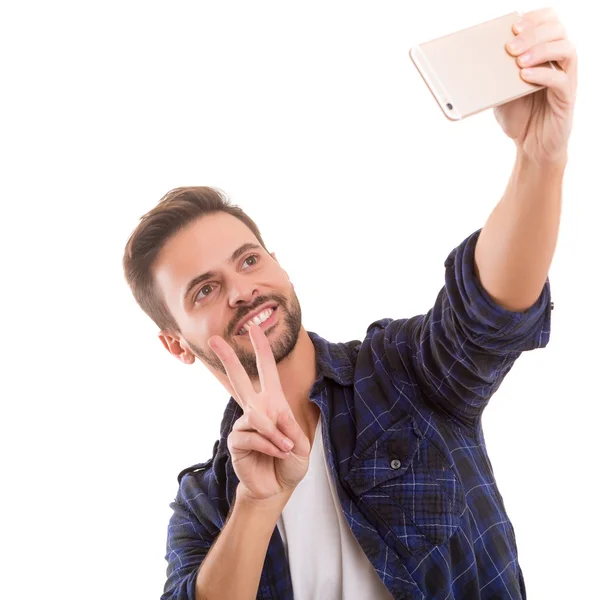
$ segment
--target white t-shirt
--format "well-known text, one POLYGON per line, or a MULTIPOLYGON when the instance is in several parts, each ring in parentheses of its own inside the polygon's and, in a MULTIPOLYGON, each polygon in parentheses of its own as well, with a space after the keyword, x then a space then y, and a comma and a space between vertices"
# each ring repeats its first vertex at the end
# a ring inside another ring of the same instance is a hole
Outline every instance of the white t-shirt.
POLYGON ((342 512, 336 489, 327 466, 322 437, 321 417, 319 417, 312 446, 308 471, 289 499, 277 523, 286 552, 290 568, 295 600, 388 600, 392 597, 354 536, 342 512))

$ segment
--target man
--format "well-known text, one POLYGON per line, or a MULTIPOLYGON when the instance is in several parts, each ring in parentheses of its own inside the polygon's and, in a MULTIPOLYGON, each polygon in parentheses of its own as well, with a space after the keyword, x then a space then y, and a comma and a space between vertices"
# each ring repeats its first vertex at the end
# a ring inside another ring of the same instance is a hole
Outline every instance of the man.
POLYGON ((547 276, 558 237, 562 184, 576 92, 577 56, 554 12, 546 9, 529 13, 515 27, 517 47, 506 46, 521 67, 534 67, 522 77, 547 89, 496 109, 497 119, 518 150, 515 167, 505 193, 484 226, 451 252, 447 259, 445 285, 428 314, 400 320, 382 319, 371 324, 363 342, 331 343, 302 327, 299 302, 289 277, 265 245, 254 222, 210 188, 181 188, 171 191, 142 221, 128 242, 124 259, 125 274, 137 301, 158 326, 164 347, 186 365, 201 360, 231 395, 211 460, 182 471, 168 531, 167 553, 168 567, 163 599, 377 599, 381 598, 458 599, 526 598, 513 530, 487 458, 480 414, 521 352, 548 345, 551 303, 547 276), (560 71, 534 68, 548 60, 558 61, 560 71))

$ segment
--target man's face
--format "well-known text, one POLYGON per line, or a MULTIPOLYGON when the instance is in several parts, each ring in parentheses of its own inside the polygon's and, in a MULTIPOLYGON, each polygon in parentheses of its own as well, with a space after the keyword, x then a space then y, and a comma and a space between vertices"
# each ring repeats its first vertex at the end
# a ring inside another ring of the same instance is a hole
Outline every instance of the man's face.
POLYGON ((232 347, 249 376, 258 378, 255 353, 247 331, 240 332, 248 319, 264 306, 276 306, 271 316, 261 327, 269 340, 276 362, 280 361, 291 353, 297 342, 301 326, 301 311, 298 299, 287 275, 273 256, 264 249, 249 228, 240 220, 226 213, 218 212, 200 218, 170 239, 161 250, 153 269, 157 286, 173 316, 181 328, 181 339, 160 337, 172 353, 184 358, 186 349, 211 368, 225 375, 222 363, 207 343, 211 336, 219 335, 232 347))

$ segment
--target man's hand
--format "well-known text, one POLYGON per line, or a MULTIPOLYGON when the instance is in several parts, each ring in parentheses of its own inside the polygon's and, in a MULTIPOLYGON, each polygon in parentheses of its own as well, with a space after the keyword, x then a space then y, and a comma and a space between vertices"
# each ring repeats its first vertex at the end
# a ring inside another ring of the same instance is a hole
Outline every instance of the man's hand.
POLYGON ((564 27, 552 9, 542 9, 524 14, 522 20, 513 25, 513 31, 519 35, 507 43, 507 51, 516 58, 523 79, 532 84, 548 86, 547 88, 495 108, 494 112, 505 133, 514 140, 520 153, 539 165, 566 163, 568 141, 571 131, 577 84, 577 55, 573 44, 568 39, 564 27), (555 61, 561 69, 554 69, 538 66, 548 61, 555 61))
POLYGON ((240 481, 238 496, 241 492, 247 499, 259 502, 268 501, 292 492, 305 475, 309 465, 310 442, 297 422, 282 389, 276 364, 268 339, 260 327, 252 324, 249 333, 255 351, 261 387, 260 393, 256 392, 249 377, 232 348, 219 336, 212 336, 208 344, 222 362, 233 389, 244 413, 236 422, 228 438, 228 447, 230 451, 234 470, 240 481), (286 447, 285 440, 291 440, 293 448, 286 447))

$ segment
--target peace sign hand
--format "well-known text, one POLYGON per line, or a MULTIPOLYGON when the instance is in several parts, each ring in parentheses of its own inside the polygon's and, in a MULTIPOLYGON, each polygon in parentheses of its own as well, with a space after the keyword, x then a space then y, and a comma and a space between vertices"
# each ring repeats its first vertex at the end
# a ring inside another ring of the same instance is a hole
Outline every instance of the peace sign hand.
POLYGON ((291 493, 306 474, 309 462, 310 442, 297 422, 282 389, 275 360, 267 337, 258 325, 252 323, 249 334, 255 351, 261 388, 260 392, 256 392, 249 377, 232 348, 220 336, 213 336, 209 341, 209 345, 221 361, 244 413, 236 422, 228 438, 228 447, 232 457, 233 468, 240 481, 237 494, 244 494, 250 499, 258 501, 270 500, 287 493, 291 493), (291 442, 292 447, 286 446, 286 442, 291 442))

